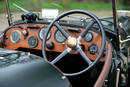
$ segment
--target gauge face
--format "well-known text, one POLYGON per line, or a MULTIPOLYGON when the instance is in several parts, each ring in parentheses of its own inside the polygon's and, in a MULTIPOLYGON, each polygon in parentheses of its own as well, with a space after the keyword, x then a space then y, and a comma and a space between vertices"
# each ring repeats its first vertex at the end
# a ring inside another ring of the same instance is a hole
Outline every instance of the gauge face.
POLYGON ((15 30, 11 33, 10 38, 11 42, 14 43, 18 43, 21 39, 21 32, 17 30, 15 30))
MULTIPOLYGON (((39 32, 39 37, 42 41, 43 38, 43 36, 47 31, 47 26, 45 26, 41 28, 39 32)), ((47 37, 47 41, 51 36, 51 32, 49 32, 47 37)))
POLYGON ((87 43, 88 42, 92 41, 93 37, 93 34, 90 32, 88 32, 85 37, 84 39, 87 43))
POLYGON ((28 40, 28 44, 30 48, 33 48, 37 46, 38 42, 38 41, 37 37, 33 36, 31 36, 28 40))
POLYGON ((64 35, 58 30, 56 30, 55 33, 54 38, 57 42, 61 43, 65 41, 66 39, 64 35))
POLYGON ((98 49, 97 45, 95 44, 93 44, 89 46, 88 50, 90 53, 91 54, 95 55, 97 53, 98 49))

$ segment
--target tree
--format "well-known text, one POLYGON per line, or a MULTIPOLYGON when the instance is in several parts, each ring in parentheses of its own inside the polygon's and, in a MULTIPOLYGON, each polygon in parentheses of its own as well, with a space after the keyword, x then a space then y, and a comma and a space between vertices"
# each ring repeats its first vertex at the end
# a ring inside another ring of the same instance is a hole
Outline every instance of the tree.
POLYGON ((130 0, 122 0, 124 6, 125 5, 130 6, 130 0))

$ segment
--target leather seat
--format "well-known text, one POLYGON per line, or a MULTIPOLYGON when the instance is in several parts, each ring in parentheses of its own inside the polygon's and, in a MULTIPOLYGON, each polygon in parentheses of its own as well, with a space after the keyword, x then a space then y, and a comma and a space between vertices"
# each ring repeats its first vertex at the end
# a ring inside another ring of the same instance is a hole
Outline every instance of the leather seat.
POLYGON ((70 87, 70 83, 68 82, 67 78, 63 78, 63 76, 56 68, 45 61, 41 58, 38 57, 34 55, 28 55, 27 53, 12 51, 12 52, 7 50, 1 49, 0 50, 5 50, 1 52, 3 53, 0 52, 0 57, 3 57, 3 59, 0 59, 0 87, 70 87))

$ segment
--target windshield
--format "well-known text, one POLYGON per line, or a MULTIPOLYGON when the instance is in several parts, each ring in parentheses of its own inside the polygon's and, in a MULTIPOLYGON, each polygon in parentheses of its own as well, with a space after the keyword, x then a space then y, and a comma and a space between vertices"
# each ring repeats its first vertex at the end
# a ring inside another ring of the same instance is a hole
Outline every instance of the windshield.
MULTIPOLYGON (((59 14, 63 13, 65 11, 74 9, 78 9, 90 11, 92 13, 101 18, 110 17, 112 17, 112 6, 110 1, 107 1, 110 3, 106 3, 102 1, 101 1, 97 3, 97 1, 95 0, 96 1, 92 0, 9 0, 10 9, 13 16, 13 21, 20 20, 21 18, 21 14, 25 13, 24 12, 16 7, 15 5, 14 7, 14 3, 19 6, 29 11, 36 12, 40 12, 40 16, 42 17, 41 12, 42 14, 42 9, 57 9, 59 10, 59 14)), ((80 16, 79 14, 78 16, 80 16)))
MULTIPOLYGON (((102 18, 106 18, 101 22, 106 26, 111 25, 112 21, 113 23, 112 17, 113 19, 112 8, 112 3, 111 1, 113 0, 9 0, 9 5, 11 13, 11 18, 13 23, 14 22, 20 20, 21 20, 21 15, 25 13, 25 12, 18 8, 18 7, 22 7, 22 9, 23 9, 30 12, 38 12, 38 13, 40 17, 40 18, 44 18, 46 16, 43 16, 42 11, 46 9, 52 9, 56 11, 58 10, 58 15, 68 10, 77 9, 85 10, 90 12, 97 16, 97 17, 102 18), (106 20, 106 19, 110 21, 110 22, 104 20, 106 20)), ((129 5, 123 5, 122 2, 118 2, 117 9, 123 10, 124 9, 129 9, 129 5)), ((75 15, 79 17, 74 18, 76 17, 72 18, 75 20, 80 20, 78 19, 84 17, 80 15, 75 15)), ((1 6, 6 3, 2 0, 0 0, 0 2, 1 6)), ((111 28, 113 31, 113 26, 111 28)), ((48 12, 43 12, 46 13, 48 12)), ((1 11, 2 13, 2 10, 1 11)))

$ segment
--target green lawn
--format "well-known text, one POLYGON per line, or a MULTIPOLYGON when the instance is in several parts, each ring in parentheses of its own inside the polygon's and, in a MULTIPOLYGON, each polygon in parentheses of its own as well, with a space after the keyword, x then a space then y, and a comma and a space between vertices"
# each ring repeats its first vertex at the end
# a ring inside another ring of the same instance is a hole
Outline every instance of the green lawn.
MULTIPOLYGON (((73 2, 72 4, 70 4, 70 6, 63 6, 58 3, 54 3, 54 2, 45 2, 40 4, 40 5, 35 5, 38 6, 39 11, 41 8, 55 8, 55 9, 59 9, 59 10, 69 10, 69 9, 83 9, 83 10, 111 10, 112 9, 112 5, 111 4, 101 3, 100 2, 99 3, 88 3, 86 4, 86 3, 81 3, 81 2, 73 2)), ((25 0, 22 0, 22 2, 18 3, 18 1, 14 2, 22 7, 25 8, 29 10, 29 9, 32 9, 32 7, 37 8, 34 6, 32 4, 31 6, 30 5, 28 6, 28 4, 25 2, 25 0), (30 8, 29 7, 30 6, 30 8)), ((5 2, 0 2, 0 12, 4 11, 5 10, 5 2)), ((123 6, 123 5, 119 5, 117 6, 117 9, 129 9, 130 10, 130 6, 123 6)), ((16 11, 19 10, 11 4, 13 4, 13 2, 11 2, 11 0, 10 0, 10 7, 11 7, 11 10, 16 11)))
POLYGON ((0 12, 4 10, 5 10, 5 3, 4 2, 0 2, 0 12))
MULTIPOLYGON (((100 3, 86 3, 88 4, 84 3, 74 2, 69 6, 63 6, 57 3, 45 2, 43 3, 42 4, 42 8, 57 8, 63 10, 64 10, 68 9, 66 10, 71 9, 78 9, 91 10, 111 10, 112 8, 112 4, 100 3)), ((126 6, 120 5, 118 3, 117 8, 118 9, 130 9, 130 6, 126 6)))

